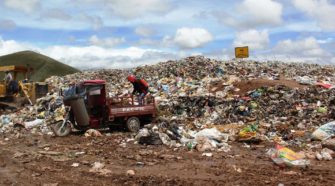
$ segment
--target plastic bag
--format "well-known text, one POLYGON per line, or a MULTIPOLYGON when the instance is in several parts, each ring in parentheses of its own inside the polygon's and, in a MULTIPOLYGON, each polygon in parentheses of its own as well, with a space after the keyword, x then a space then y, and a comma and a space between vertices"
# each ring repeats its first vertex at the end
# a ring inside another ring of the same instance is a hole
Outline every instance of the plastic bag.
POLYGON ((226 142, 228 141, 229 135, 227 134, 222 133, 218 130, 216 128, 213 128, 209 129, 204 129, 195 134, 195 137, 196 139, 200 137, 205 137, 211 140, 215 140, 221 142, 223 141, 226 142))
POLYGON ((10 123, 11 122, 11 118, 10 117, 6 115, 2 115, 0 118, 1 123, 5 125, 10 123))
POLYGON ((312 133, 312 138, 316 140, 322 140, 320 141, 326 140, 330 138, 335 135, 335 121, 333 121, 328 123, 327 123, 318 128, 317 130, 312 133))
POLYGON ((256 124, 251 124, 253 125, 248 125, 248 126, 243 128, 239 133, 239 140, 242 141, 256 139, 257 135, 258 125, 256 124))
POLYGON ((32 121, 26 122, 24 122, 25 129, 26 128, 28 129, 36 127, 43 124, 44 123, 44 119, 37 119, 32 121))
POLYGON ((275 148, 270 149, 267 153, 274 162, 278 165, 283 167, 287 166, 292 167, 294 166, 299 167, 308 167, 306 166, 310 165, 310 161, 308 160, 303 159, 304 156, 295 152, 288 148, 281 146, 277 144, 275 148))

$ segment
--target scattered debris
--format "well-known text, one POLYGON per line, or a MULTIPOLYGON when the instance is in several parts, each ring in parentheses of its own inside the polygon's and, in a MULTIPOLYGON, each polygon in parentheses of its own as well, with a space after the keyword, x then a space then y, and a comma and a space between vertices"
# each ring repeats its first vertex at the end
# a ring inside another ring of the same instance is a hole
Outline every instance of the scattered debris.
POLYGON ((106 164, 98 162, 94 162, 92 168, 88 171, 92 173, 97 173, 101 175, 107 176, 107 175, 112 173, 111 170, 105 168, 104 169, 105 165, 106 164))
POLYGON ((134 176, 135 175, 135 171, 133 170, 128 170, 126 173, 127 176, 134 176))
POLYGON ((303 159, 304 156, 293 151, 285 147, 281 146, 277 144, 275 148, 270 149, 267 153, 270 157, 277 165, 282 166, 287 166, 292 167, 290 166, 303 167, 308 167, 306 166, 310 165, 310 161, 308 160, 303 159))
POLYGON ((101 137, 102 135, 98 130, 92 129, 90 129, 85 132, 85 137, 101 137))

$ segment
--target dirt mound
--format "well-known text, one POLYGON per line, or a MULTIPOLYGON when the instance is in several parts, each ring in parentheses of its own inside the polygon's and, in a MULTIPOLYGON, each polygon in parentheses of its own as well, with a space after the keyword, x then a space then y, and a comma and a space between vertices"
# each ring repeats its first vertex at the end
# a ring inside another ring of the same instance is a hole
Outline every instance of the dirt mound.
POLYGON ((308 87, 306 85, 302 85, 297 82, 293 80, 289 80, 285 79, 281 80, 277 80, 259 79, 254 79, 256 80, 243 81, 235 83, 234 86, 239 89, 241 90, 236 93, 239 95, 244 95, 248 92, 262 87, 270 87, 282 85, 293 89, 296 88, 300 89, 308 87))

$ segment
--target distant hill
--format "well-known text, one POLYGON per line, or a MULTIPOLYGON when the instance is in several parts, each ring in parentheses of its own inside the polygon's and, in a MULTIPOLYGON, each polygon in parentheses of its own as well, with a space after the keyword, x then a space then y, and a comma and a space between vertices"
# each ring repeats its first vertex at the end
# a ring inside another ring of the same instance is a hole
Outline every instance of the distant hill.
MULTIPOLYGON (((31 51, 23 51, 15 53, 7 55, 1 56, 0 57, 0 66, 14 65, 25 66, 28 64, 32 69, 33 67, 33 72, 31 73, 30 80, 37 81, 43 81, 47 78, 54 75, 61 76, 74 73, 79 72, 79 70, 72 67, 64 64, 44 55, 31 51)), ((5 74, 0 72, 1 81, 2 80, 5 74)), ((24 77, 20 76, 19 75, 18 79, 22 79, 24 77)))

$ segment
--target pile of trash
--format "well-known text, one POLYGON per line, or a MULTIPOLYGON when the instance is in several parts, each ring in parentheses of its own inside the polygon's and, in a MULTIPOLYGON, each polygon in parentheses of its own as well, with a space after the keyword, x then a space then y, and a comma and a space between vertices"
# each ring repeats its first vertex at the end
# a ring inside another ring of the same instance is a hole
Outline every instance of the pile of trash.
MULTIPOLYGON (((202 151, 216 150, 225 152, 230 150, 229 141, 254 142, 268 141, 284 146, 291 146, 306 147, 314 150, 305 154, 314 154, 316 158, 323 160, 329 160, 332 155, 331 150, 334 150, 334 141, 335 127, 331 122, 335 120, 335 67, 312 64, 295 63, 243 61, 222 61, 206 58, 202 56, 196 56, 174 61, 169 61, 147 66, 141 66, 133 69, 121 70, 114 69, 106 70, 85 71, 61 77, 54 76, 45 81, 52 86, 52 92, 47 96, 39 100, 36 105, 0 117, 0 133, 6 133, 16 130, 14 126, 21 125, 26 129, 36 133, 51 134, 49 124, 64 113, 64 107, 60 98, 57 93, 70 84, 78 83, 85 80, 100 79, 106 80, 106 86, 109 97, 126 95, 132 92, 132 86, 125 78, 130 74, 134 74, 139 78, 143 78, 149 83, 151 95, 155 97, 158 116, 156 121, 142 129, 135 137, 136 143, 154 145, 162 144, 172 147, 185 147, 202 151), (270 84, 259 84, 247 83, 259 79, 270 84), (286 86, 287 82, 295 82, 290 86, 286 86), (321 142, 315 142, 311 140, 321 140, 321 142), (245 89, 244 85, 248 85, 248 89, 245 89)), ((280 147, 277 148, 270 155, 275 162, 280 147)))
POLYGON ((134 140, 140 144, 151 145, 160 145, 164 144, 170 147, 177 147, 186 146, 189 150, 196 149, 201 152, 217 150, 215 151, 222 151, 226 152, 230 151, 230 146, 226 143, 228 142, 229 134, 223 133, 219 131, 215 128, 210 128, 203 129, 199 131, 195 131, 188 129, 184 129, 184 127, 180 126, 173 125, 165 126, 161 124, 160 126, 155 125, 153 126, 147 126, 139 131, 134 140))
POLYGON ((46 96, 41 98, 37 100, 36 104, 32 106, 27 105, 22 109, 19 110, 14 113, 3 115, 0 116, 0 133, 14 134, 18 134, 22 133, 22 129, 29 131, 33 134, 48 135, 53 135, 53 131, 49 124, 53 124, 55 121, 59 121, 64 119, 63 117, 65 112, 65 108, 62 97, 54 93, 51 93, 46 96))

